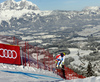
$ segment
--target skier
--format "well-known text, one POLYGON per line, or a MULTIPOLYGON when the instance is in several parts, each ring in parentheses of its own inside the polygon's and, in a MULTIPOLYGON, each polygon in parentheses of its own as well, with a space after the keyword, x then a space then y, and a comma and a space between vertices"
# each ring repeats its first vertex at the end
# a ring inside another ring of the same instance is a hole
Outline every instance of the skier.
POLYGON ((56 67, 59 68, 57 67, 62 67, 63 64, 64 66, 65 54, 66 53, 61 53, 57 55, 56 58, 56 65, 57 63, 56 67))
POLYGON ((56 65, 57 63, 56 68, 61 67, 62 75, 63 73, 63 78, 66 79, 64 66, 65 54, 66 53, 60 53, 62 54, 58 54, 56 57, 56 65))

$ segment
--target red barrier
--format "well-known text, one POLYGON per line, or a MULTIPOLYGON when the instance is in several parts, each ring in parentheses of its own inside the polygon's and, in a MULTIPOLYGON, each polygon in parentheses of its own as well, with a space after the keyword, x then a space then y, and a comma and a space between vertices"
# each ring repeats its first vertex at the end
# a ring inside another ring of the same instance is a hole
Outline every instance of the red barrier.
POLYGON ((74 71, 67 67, 65 67, 65 73, 66 79, 72 80, 70 79, 72 79, 85 78, 85 77, 74 72, 74 71))

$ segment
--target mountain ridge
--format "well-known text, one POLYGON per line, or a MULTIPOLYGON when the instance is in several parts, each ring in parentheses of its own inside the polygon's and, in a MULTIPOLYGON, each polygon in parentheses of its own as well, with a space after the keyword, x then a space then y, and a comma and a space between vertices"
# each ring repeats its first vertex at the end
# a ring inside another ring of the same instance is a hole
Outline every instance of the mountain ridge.
POLYGON ((17 2, 13 0, 7 0, 7 1, 0 3, 0 10, 20 10, 24 9, 33 10, 39 10, 39 9, 36 4, 33 4, 32 2, 25 0, 24 0, 17 2))
POLYGON ((95 11, 100 10, 100 7, 98 6, 89 6, 91 7, 86 7, 82 10, 91 11, 95 11))
MULTIPOLYGON (((14 9, 9 9, 9 8, 11 5, 10 6, 8 5, 8 11, 7 9, 5 10, 1 9, 0 18, 1 18, 0 21, 0 29, 1 29, 0 31, 5 31, 14 30, 15 32, 14 34, 16 35, 16 31, 19 31, 23 33, 24 34, 28 32, 33 32, 31 31, 40 32, 55 32, 55 34, 61 34, 62 37, 62 34, 59 32, 62 32, 67 33, 63 35, 65 36, 67 36, 71 34, 72 33, 74 34, 75 31, 81 31, 86 28, 91 28, 89 27, 93 28, 95 25, 95 27, 99 25, 100 21, 100 14, 99 7, 90 7, 86 9, 88 10, 85 10, 86 8, 84 10, 80 11, 71 11, 61 10, 47 11, 43 11, 36 9, 38 10, 28 10, 28 6, 27 5, 28 1, 24 0, 18 2, 14 2, 14 0, 8 0, 9 3, 13 3, 14 9), (24 8, 22 3, 23 10, 19 9, 21 10, 16 10, 14 3, 21 4, 21 2, 25 2, 24 6, 24 8), (93 10, 93 9, 97 11, 90 11, 91 9, 93 10), (23 30, 26 29, 28 30, 23 30)), ((5 4, 3 3, 5 2, 1 3, 1 4, 5 4)), ((31 5, 32 3, 29 2, 31 5)))

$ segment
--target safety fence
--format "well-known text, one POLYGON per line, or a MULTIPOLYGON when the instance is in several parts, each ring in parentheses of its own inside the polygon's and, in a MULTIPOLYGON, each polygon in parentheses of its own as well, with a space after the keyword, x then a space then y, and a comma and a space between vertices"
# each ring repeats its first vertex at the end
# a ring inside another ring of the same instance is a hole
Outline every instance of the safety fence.
MULTIPOLYGON (((63 74, 62 69, 55 69, 56 66, 55 61, 55 57, 54 59, 53 54, 50 54, 49 51, 42 48, 38 48, 40 47, 30 45, 28 42, 24 41, 21 40, 13 36, 0 36, 0 41, 4 42, 5 44, 7 43, 8 45, 8 43, 12 45, 16 45, 20 46, 20 50, 22 61, 22 65, 26 66, 30 66, 46 70, 52 71, 56 73, 62 77, 63 77, 63 74)), ((82 76, 80 75, 79 75, 67 67, 64 66, 66 80, 67 79, 71 80, 70 79, 84 78, 86 78, 82 76)))
POLYGON ((72 70, 69 68, 65 66, 64 65, 64 69, 57 69, 58 73, 57 71, 58 75, 60 75, 63 79, 64 77, 68 80, 81 78, 87 78, 83 76, 76 73, 72 70), (63 76, 63 72, 64 70, 65 74, 63 76))
POLYGON ((20 46, 21 50, 21 52, 20 52, 22 57, 21 57, 23 61, 22 60, 22 64, 26 66, 26 65, 31 66, 38 68, 50 70, 53 70, 55 67, 55 59, 52 54, 49 53, 49 51, 42 48, 38 48, 40 47, 30 45, 28 42, 20 40, 15 37, 9 36, 0 36, 0 40, 6 43, 8 43, 12 45, 16 45, 20 46))

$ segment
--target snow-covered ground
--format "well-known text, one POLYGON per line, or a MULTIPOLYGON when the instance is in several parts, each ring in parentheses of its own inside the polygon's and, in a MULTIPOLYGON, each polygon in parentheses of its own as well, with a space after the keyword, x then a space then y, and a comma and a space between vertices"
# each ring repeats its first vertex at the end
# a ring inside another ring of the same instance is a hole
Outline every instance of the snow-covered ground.
POLYGON ((64 80, 59 76, 57 75, 52 72, 46 70, 34 68, 35 67, 30 67, 24 66, 26 67, 13 65, 5 64, 0 63, 0 82, 32 82, 36 81, 34 82, 39 81, 55 81, 64 80))
POLYGON ((33 67, 26 67, 13 65, 5 64, 0 63, 0 82, 100 82, 100 77, 91 77, 83 79, 79 79, 69 80, 65 80, 60 77, 52 72, 46 70, 38 69, 37 69, 33 67))
MULTIPOLYGON (((76 64, 80 64, 83 63, 79 60, 79 56, 77 54, 79 53, 81 57, 85 55, 89 55, 89 53, 93 51, 89 50, 81 50, 80 48, 80 50, 77 48, 69 48, 70 52, 70 54, 65 56, 67 57, 66 58, 70 57, 74 58, 74 61, 72 63, 76 64)), ((85 62, 84 61, 84 63, 85 63, 85 62)), ((88 62, 87 63, 88 65, 88 62)))
POLYGON ((88 36, 92 34, 97 37, 99 37, 100 35, 100 31, 99 33, 100 29, 100 25, 96 26, 92 28, 86 28, 83 30, 77 33, 80 35, 84 36, 88 36))
MULTIPOLYGON (((21 66, 6 64, 4 64, 0 63, 0 82, 52 82, 50 81, 55 82, 59 82, 57 81, 62 82, 100 82, 100 76, 96 77, 92 76, 94 77, 89 77, 84 79, 80 79, 66 80, 63 79, 59 76, 51 71, 41 69, 33 68, 35 67, 21 66)), ((81 57, 82 56, 87 55, 92 51, 88 50, 80 50, 76 48, 70 48, 68 49, 72 52, 68 55, 65 56, 68 57, 73 57, 75 59, 74 62, 70 63, 73 64, 78 64, 76 65, 83 63, 79 60, 79 56, 77 54, 79 51, 81 57)), ((1 41, 0 41, 0 43, 5 43, 1 41)))

